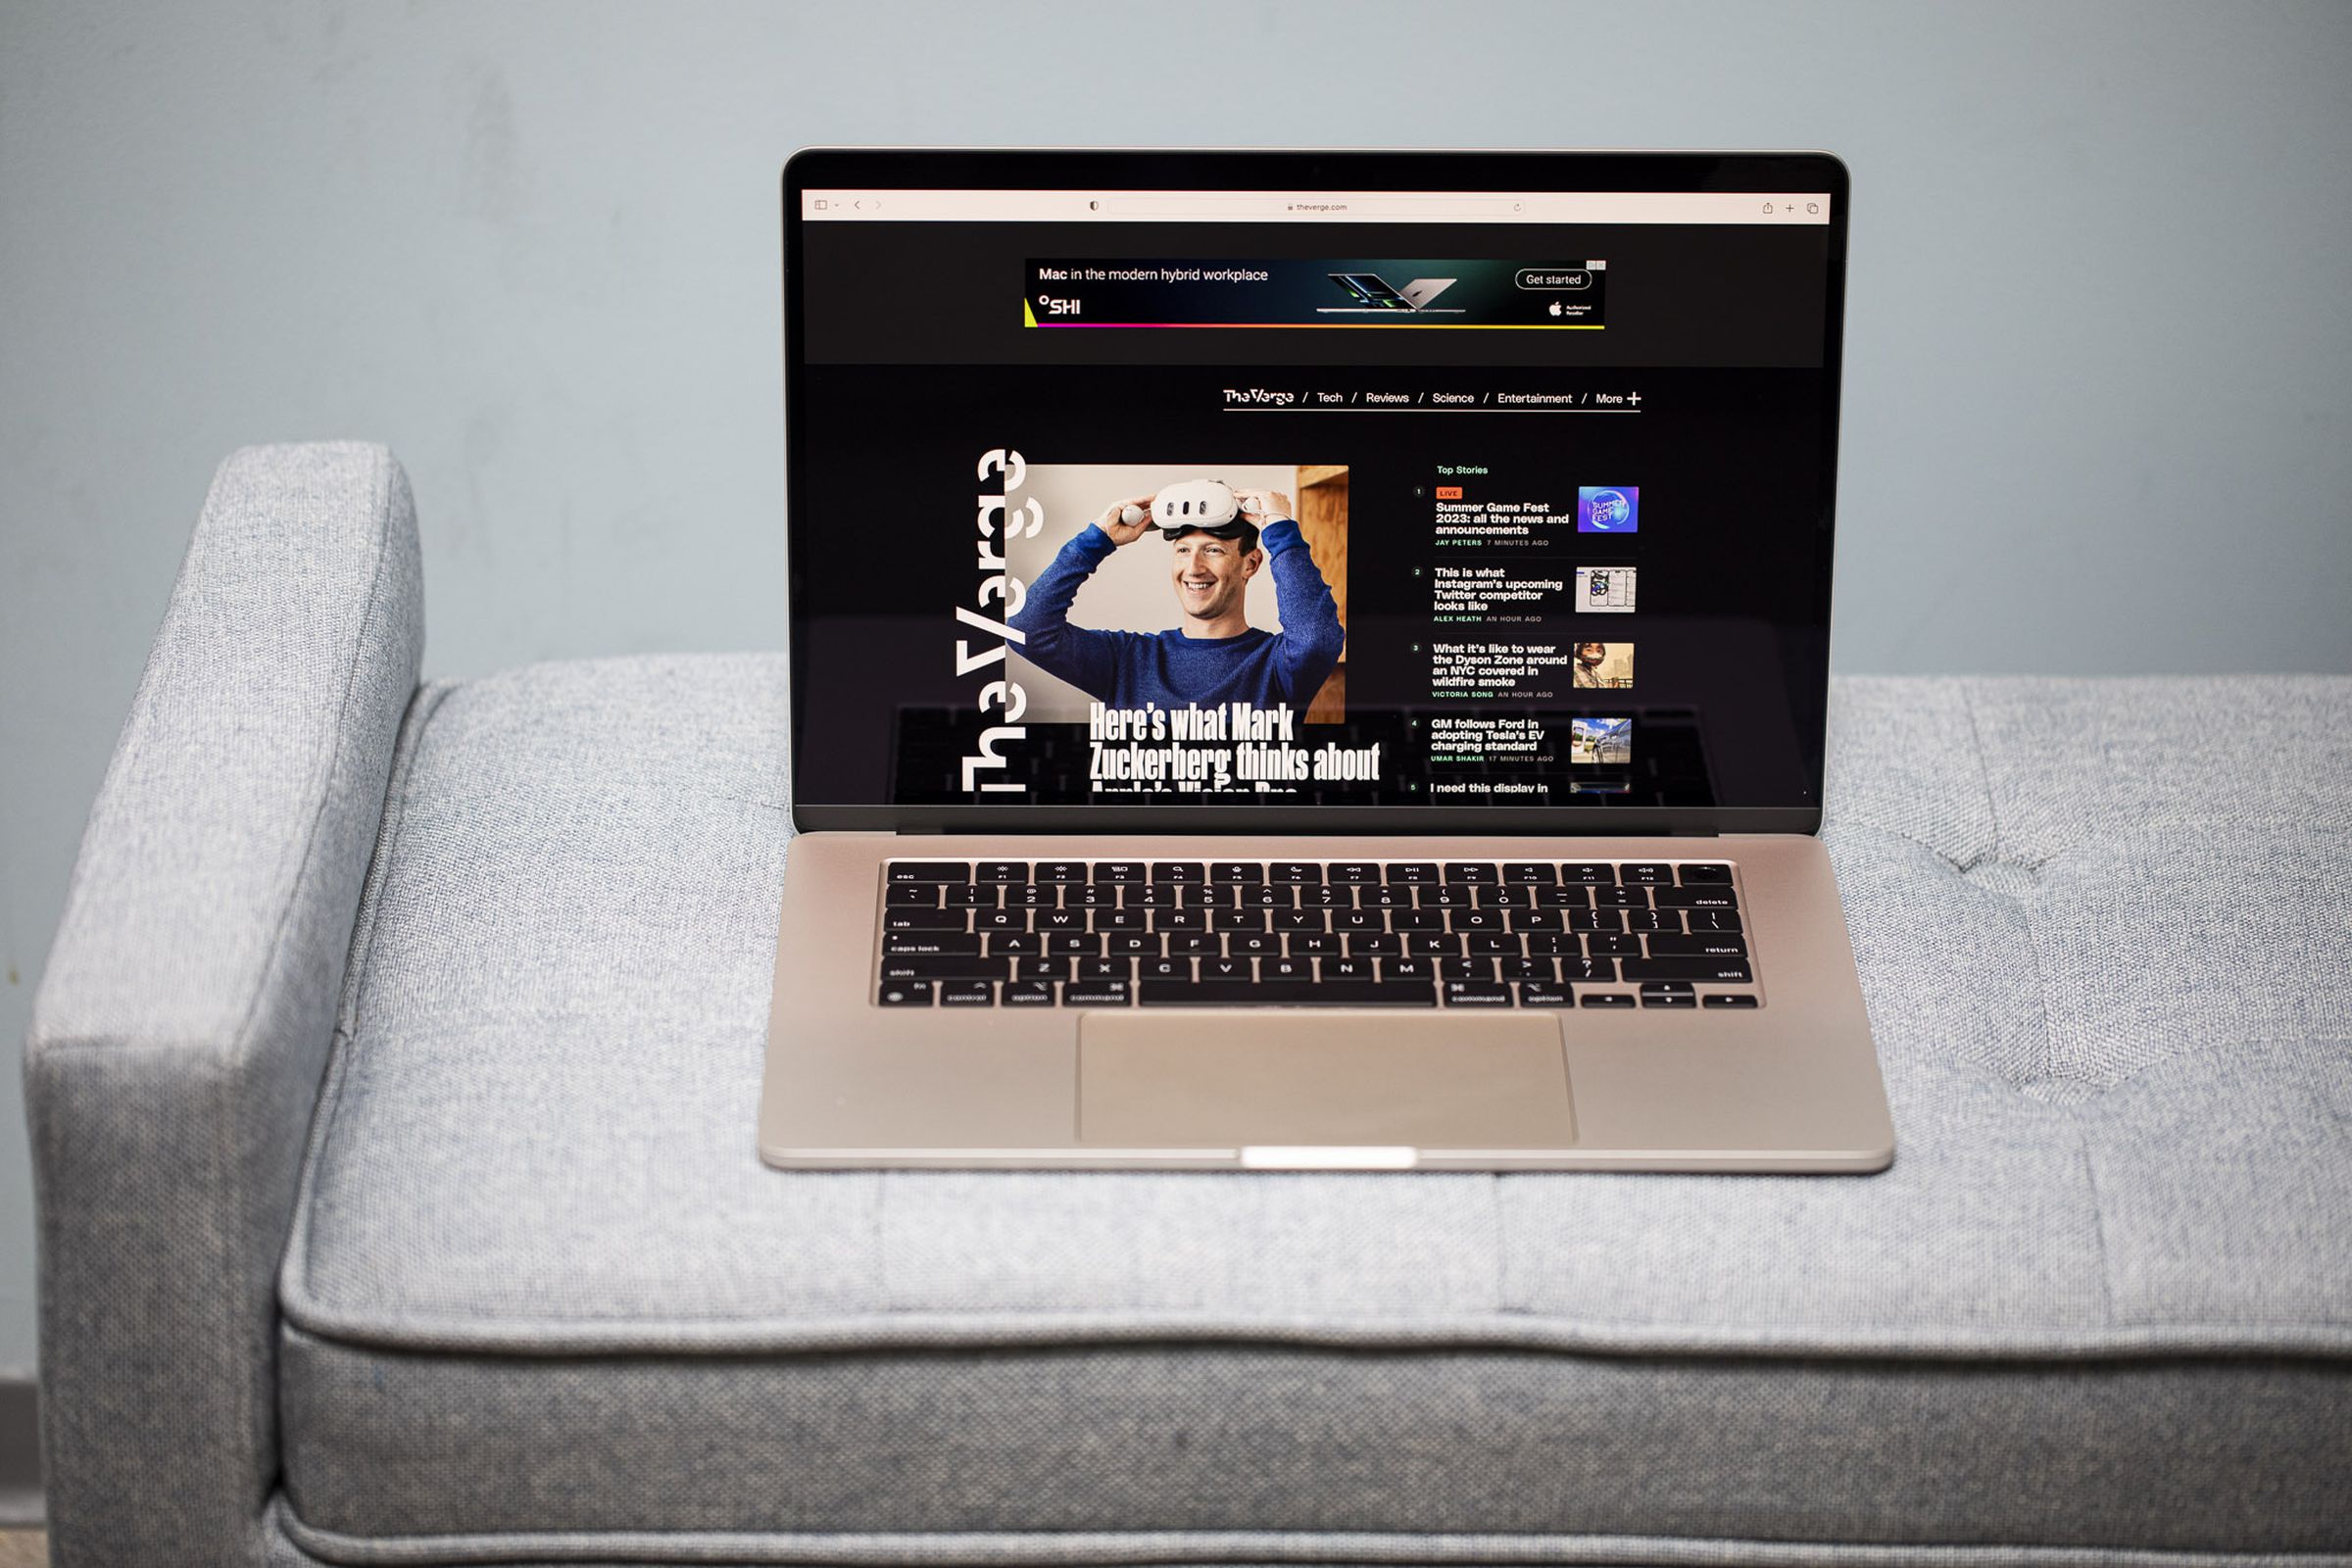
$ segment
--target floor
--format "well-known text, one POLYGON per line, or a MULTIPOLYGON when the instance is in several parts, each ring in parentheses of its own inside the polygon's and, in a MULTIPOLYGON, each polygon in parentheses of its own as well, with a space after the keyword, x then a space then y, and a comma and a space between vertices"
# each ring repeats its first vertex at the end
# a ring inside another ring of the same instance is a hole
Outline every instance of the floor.
POLYGON ((0 1531, 0 1568, 46 1568, 48 1561, 45 1532, 0 1531))

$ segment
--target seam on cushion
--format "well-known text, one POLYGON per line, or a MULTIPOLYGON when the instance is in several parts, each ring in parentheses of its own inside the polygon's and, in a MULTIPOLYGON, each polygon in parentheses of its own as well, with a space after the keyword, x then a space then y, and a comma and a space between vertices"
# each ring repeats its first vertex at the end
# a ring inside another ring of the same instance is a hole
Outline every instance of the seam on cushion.
MULTIPOLYGON (((330 1048, 327 1090, 316 1114, 298 1189, 299 1219, 299 1261, 300 1286, 307 1293, 316 1289, 309 1272, 315 1258, 316 1172, 338 1119, 356 1050, 359 1004, 374 960, 376 932, 382 894, 389 877, 413 791, 414 776, 429 725, 457 682, 437 682, 418 691, 403 723, 405 748, 396 742, 395 777, 388 785, 384 817, 355 930, 353 951, 347 961, 345 992, 330 1048)), ((286 1290, 287 1280, 280 1283, 281 1310, 286 1290)))
POLYGON ((1514 1313, 1520 1310, 1512 1301, 1509 1295, 1509 1232, 1503 1200, 1505 1173, 1490 1172, 1488 1179, 1494 1235, 1494 1310, 1499 1313, 1514 1313))
POLYGON ((2090 1202, 2090 1215, 2093 1225, 2097 1278, 2100 1285, 2101 1325, 2111 1332, 2116 1323, 2110 1250, 2105 1226, 2103 1198, 2086 1127, 2078 1109, 2070 1109, 2070 1118, 2075 1127, 2090 1202))
MULTIPOLYGON (((1979 766, 1978 770, 1992 832, 1991 858, 1997 859, 2003 856, 2002 837, 1997 805, 1989 773, 1989 765, 1969 682, 1960 682, 1958 688, 1971 735, 1972 745, 1979 766)), ((1961 868, 1968 869, 1983 861, 1981 857, 1961 868)))

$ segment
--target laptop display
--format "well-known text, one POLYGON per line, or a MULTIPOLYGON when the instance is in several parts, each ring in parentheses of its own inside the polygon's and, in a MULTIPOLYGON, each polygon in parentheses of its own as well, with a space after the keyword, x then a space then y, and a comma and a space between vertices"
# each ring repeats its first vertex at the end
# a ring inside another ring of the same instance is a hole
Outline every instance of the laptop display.
POLYGON ((794 159, 784 185, 794 808, 804 827, 1263 824, 1632 832, 1687 827, 1804 830, 1820 811, 1846 180, 1823 155, 810 153, 794 159))

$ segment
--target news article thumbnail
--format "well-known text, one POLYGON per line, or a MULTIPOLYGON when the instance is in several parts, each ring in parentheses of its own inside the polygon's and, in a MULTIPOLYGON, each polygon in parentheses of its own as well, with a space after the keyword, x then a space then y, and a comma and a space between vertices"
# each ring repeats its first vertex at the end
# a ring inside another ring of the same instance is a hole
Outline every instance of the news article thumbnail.
POLYGON ((1084 725, 1089 780, 1098 792, 1251 790, 1380 779, 1388 763, 1380 742, 1356 748, 1310 740, 1304 725, 1337 725, 1346 718, 1348 468, 1331 465, 1031 465, 1007 493, 1008 510, 1043 519, 1034 532, 1007 540, 1007 572, 1025 587, 1007 624, 1030 718, 1044 724, 1084 725))

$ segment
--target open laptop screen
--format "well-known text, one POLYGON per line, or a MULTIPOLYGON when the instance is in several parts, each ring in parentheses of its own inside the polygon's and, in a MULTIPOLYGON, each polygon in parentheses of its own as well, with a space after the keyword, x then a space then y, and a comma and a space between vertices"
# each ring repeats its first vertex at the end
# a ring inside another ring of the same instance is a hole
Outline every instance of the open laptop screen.
POLYGON ((1483 825, 1595 830, 1788 826, 1817 818, 1821 787, 1845 173, 1827 156, 838 153, 802 153, 786 172, 794 805, 805 825, 1483 825))

